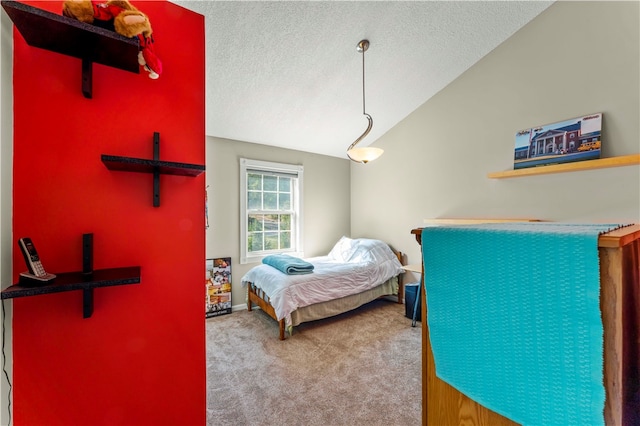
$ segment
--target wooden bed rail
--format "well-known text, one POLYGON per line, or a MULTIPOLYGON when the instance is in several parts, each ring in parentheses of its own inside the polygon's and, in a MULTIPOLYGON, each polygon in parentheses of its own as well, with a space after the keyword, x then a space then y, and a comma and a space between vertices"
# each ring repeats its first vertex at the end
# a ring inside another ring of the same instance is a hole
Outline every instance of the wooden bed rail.
POLYGON ((272 318, 277 320, 279 324, 279 340, 285 340, 285 319, 278 320, 274 309, 270 303, 268 298, 260 288, 257 287, 252 283, 247 284, 248 290, 247 310, 252 312, 252 304, 254 303, 258 306, 264 311, 272 318))

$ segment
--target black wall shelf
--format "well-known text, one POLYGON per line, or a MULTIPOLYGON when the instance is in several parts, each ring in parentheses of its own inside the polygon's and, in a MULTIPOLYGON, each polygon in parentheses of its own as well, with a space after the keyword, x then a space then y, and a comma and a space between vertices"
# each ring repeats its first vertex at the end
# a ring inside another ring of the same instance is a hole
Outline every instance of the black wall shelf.
POLYGON ((96 270, 89 275, 79 272, 75 272, 59 273, 53 283, 44 286, 36 287, 26 287, 16 284, 9 287, 1 292, 1 298, 4 299, 34 296, 62 292, 79 290, 83 290, 83 318, 90 318, 93 312, 93 288, 141 283, 140 282, 140 266, 130 267, 96 270))
POLYGON ((92 63, 97 63, 135 73, 141 72, 138 60, 139 43, 137 38, 128 38, 106 29, 24 4, 19 2, 2 0, 1 4, 27 43, 31 46, 82 59, 82 93, 87 98, 92 98, 92 63))
POLYGON ((82 246, 83 262, 83 270, 79 272, 69 272, 57 274, 55 280, 46 285, 34 286, 28 286, 18 283, 11 286, 1 292, 2 299, 34 296, 61 292, 83 290, 83 318, 88 318, 92 316, 94 304, 93 288, 140 283, 140 267, 138 266, 97 270, 93 271, 93 234, 83 234, 82 246))
POLYGON ((108 169, 115 171, 122 171, 146 173, 152 173, 157 169, 160 174, 178 175, 195 177, 204 172, 204 166, 192 164, 155 160, 109 155, 101 155, 102 161, 108 169))
POLYGON ((153 207, 159 207, 160 203, 160 190, 159 178, 160 174, 177 175, 195 177, 199 175, 205 171, 205 166, 201 165, 185 163, 163 161, 159 160, 160 152, 160 136, 158 132, 154 132, 153 139, 153 159, 144 159, 128 157, 108 155, 102 154, 101 160, 109 170, 144 173, 149 173, 153 174, 153 207))

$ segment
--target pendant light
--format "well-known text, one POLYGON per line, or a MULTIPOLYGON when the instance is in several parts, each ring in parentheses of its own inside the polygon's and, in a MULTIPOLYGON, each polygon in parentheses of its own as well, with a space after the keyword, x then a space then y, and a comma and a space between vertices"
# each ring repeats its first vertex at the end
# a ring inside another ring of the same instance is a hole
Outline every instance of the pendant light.
POLYGON ((368 119, 368 125, 364 133, 355 140, 347 149, 347 156, 354 162, 365 164, 378 158, 384 152, 382 149, 373 147, 355 147, 359 142, 368 135, 372 128, 373 124, 372 117, 366 113, 365 102, 365 61, 364 54, 369 46, 369 41, 365 39, 359 42, 356 48, 358 52, 362 53, 362 64, 363 72, 362 70, 363 98, 363 115, 368 119))

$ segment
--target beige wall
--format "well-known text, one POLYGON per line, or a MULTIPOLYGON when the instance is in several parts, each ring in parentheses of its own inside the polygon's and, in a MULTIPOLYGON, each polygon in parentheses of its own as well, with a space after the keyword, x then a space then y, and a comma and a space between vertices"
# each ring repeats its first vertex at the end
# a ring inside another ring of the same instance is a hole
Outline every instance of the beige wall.
POLYGON ((352 236, 370 236, 386 240, 409 255, 409 263, 420 262, 420 250, 409 230, 422 226, 424 218, 467 217, 525 217, 559 221, 585 221, 640 222, 640 166, 635 166, 498 180, 486 178, 487 173, 513 169, 514 134, 522 129, 598 112, 603 112, 603 157, 640 153, 640 68, 639 2, 557 2, 405 119, 375 143, 386 151, 380 159, 365 166, 352 165, 352 236))
MULTIPOLYGON (((409 230, 421 226, 424 218, 451 217, 530 217, 566 221, 640 221, 640 170, 638 166, 501 180, 486 179, 487 172, 512 169, 514 132, 528 127, 595 112, 604 112, 603 153, 606 157, 640 152, 639 9, 638 2, 557 2, 380 139, 376 144, 386 150, 382 158, 365 166, 350 164, 347 160, 210 137, 207 141, 207 177, 210 227, 207 233, 206 257, 232 257, 233 305, 242 305, 246 299, 239 279, 253 265, 239 265, 239 157, 305 165, 305 255, 324 255, 341 235, 381 238, 408 254, 409 262, 419 262, 419 248, 409 230)), ((11 280, 11 91, 12 24, 2 13, 0 50, 2 118, 0 125, 0 277, 5 284, 11 280)), ((7 420, 7 386, 3 375, 0 405, 3 425, 7 420)), ((11 322, 6 322, 8 367, 11 371, 11 322)))
MULTIPOLYGON (((13 91, 12 87, 13 73, 13 25, 6 13, 0 13, 0 171, 0 280, 2 289, 8 287, 12 280, 12 195, 12 157, 13 149, 12 145, 13 133, 13 91)), ((5 336, 4 356, 6 355, 6 369, 10 379, 12 375, 12 300, 3 300, 3 306, 5 313, 5 321, 3 325, 5 336)), ((9 387, 4 372, 0 379, 0 424, 7 425, 9 421, 9 387)), ((5 365, 5 360, 0 361, 5 365)))
POLYGON ((209 228, 206 233, 206 258, 225 257, 232 257, 232 304, 237 307, 246 303, 246 291, 241 285, 241 278, 254 264, 239 265, 240 249, 240 233, 239 164, 240 158, 304 165, 304 188, 303 201, 304 217, 303 240, 304 252, 307 257, 327 254, 341 235, 350 235, 350 172, 348 160, 274 147, 211 137, 207 137, 206 146, 206 181, 208 189, 209 228))

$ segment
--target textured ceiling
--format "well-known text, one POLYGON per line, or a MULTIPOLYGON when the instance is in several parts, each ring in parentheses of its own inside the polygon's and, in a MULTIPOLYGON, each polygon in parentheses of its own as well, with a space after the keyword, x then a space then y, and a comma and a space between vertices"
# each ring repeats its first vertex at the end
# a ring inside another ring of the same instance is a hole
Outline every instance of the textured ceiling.
POLYGON ((366 110, 373 118, 373 130, 361 143, 363 147, 372 143, 550 5, 550 1, 382 1, 368 2, 318 1, 173 1, 205 16, 206 36, 206 131, 207 135, 346 158, 345 149, 366 129, 367 121, 362 112, 362 55, 356 51, 357 42, 366 38, 372 43, 365 55, 366 93, 366 110))

